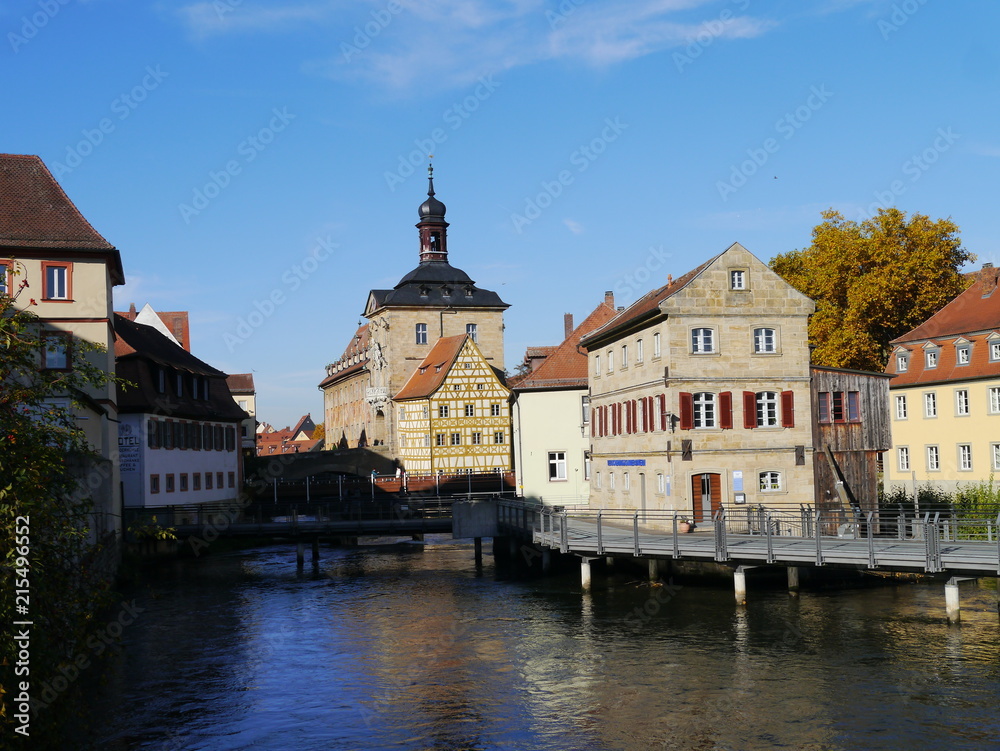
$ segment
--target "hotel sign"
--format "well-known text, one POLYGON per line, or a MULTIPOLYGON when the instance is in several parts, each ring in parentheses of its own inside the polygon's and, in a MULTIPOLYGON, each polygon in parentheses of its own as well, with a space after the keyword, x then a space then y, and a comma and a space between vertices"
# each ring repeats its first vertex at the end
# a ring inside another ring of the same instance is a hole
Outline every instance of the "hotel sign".
POLYGON ((642 459, 619 460, 608 460, 608 466, 646 466, 646 460, 642 459))

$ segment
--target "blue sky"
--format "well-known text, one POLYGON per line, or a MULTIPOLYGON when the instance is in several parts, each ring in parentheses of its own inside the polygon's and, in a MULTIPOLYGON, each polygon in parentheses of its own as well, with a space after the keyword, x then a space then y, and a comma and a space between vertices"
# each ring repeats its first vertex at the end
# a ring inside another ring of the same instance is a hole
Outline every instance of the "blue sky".
POLYGON ((189 310, 194 354, 225 371, 255 373, 259 419, 283 426, 307 411, 321 419, 324 366, 339 356, 360 320, 368 289, 390 287, 417 263, 416 209, 426 194, 426 153, 434 153, 437 195, 448 205, 450 261, 512 305, 506 315, 506 359, 512 369, 528 345, 559 343, 565 311, 581 319, 612 289, 622 305, 739 241, 763 260, 806 245, 823 209, 832 207, 857 220, 884 204, 958 222, 966 247, 984 261, 1000 263, 996 179, 1000 158, 1000 53, 994 44, 1000 5, 983 1, 955 5, 939 0, 697 0, 321 1, 224 0, 184 3, 113 0, 10 0, 0 10, 4 102, 2 151, 40 155, 93 226, 121 250, 128 283, 114 292, 118 310, 148 302, 159 310, 189 310))

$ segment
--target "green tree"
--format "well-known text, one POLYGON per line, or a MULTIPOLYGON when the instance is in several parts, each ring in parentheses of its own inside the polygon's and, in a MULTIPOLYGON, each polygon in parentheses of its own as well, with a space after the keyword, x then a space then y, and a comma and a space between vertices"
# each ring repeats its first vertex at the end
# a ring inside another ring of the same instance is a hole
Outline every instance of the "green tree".
POLYGON ((880 371, 885 368, 889 355, 889 342, 925 321, 969 285, 960 268, 976 258, 962 247, 957 225, 949 219, 930 220, 927 216, 914 213, 908 219, 905 212, 892 208, 879 210, 877 215, 857 224, 831 209, 821 213, 824 221, 813 229, 811 246, 780 255, 771 260, 770 267, 793 286, 814 300, 817 308, 809 323, 809 340, 814 347, 813 362, 818 365, 880 371))
MULTIPOLYGON (((15 674, 20 653, 14 641, 14 621, 30 620, 30 679, 33 700, 38 700, 44 681, 56 678, 83 650, 84 640, 99 609, 108 602, 109 584, 93 565, 100 546, 89 539, 90 505, 80 473, 98 461, 68 408, 58 406, 68 398, 75 407, 88 401, 87 389, 105 386, 113 377, 90 360, 104 348, 82 340, 73 340, 68 352, 73 367, 62 370, 43 370, 39 367, 42 348, 48 345, 41 319, 16 304, 29 285, 22 280, 10 294, 0 294, 0 540, 0 665, 0 725, 4 736, 16 738, 13 704, 23 674, 15 674)), ((46 728, 56 717, 52 711, 31 720, 31 743, 45 743, 46 728)))

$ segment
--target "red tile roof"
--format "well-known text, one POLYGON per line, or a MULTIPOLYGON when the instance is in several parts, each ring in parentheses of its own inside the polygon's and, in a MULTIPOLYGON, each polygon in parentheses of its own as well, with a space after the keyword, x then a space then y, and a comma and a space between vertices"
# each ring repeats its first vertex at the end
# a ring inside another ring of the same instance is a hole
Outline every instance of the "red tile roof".
POLYGON ((644 295, 605 325, 585 336, 581 343, 583 347, 588 348, 599 343, 604 338, 627 328, 631 325, 647 318, 653 317, 659 313, 659 304, 686 286, 719 257, 718 255, 675 280, 668 279, 667 284, 644 295))
MULTIPOLYGON (((586 353, 579 346, 581 339, 586 335, 604 325, 616 316, 616 311, 613 305, 602 302, 562 343, 552 349, 552 353, 532 371, 511 382, 512 388, 519 391, 565 388, 585 388, 588 383, 588 359, 586 353)), ((532 351, 540 348, 528 348, 529 357, 532 351)))
POLYGON ((98 252, 108 256, 112 279, 117 284, 125 284, 119 251, 94 229, 68 197, 38 156, 28 155, 0 154, 0 247, 7 248, 62 250, 98 252))
POLYGON ((251 394, 255 393, 255 387, 252 373, 250 374, 230 374, 227 378, 227 383, 232 394, 251 394))
POLYGON ((1000 294, 997 290, 998 277, 1000 268, 988 267, 976 273, 976 281, 968 288, 926 321, 909 332, 893 340, 892 344, 920 341, 940 337, 989 331, 1000 327, 1000 294))
POLYGON ((437 340, 428 354, 413 372, 400 391, 393 397, 394 401, 429 397, 441 386, 462 349, 468 336, 463 334, 455 336, 444 337, 437 340))

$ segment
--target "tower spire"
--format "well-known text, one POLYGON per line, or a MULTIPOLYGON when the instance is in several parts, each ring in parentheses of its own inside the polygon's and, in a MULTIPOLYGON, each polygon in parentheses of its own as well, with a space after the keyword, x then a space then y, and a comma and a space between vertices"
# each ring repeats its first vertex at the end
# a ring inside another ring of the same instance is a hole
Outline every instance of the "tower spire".
POLYGON ((445 220, 446 206, 435 197, 433 178, 433 163, 429 161, 428 166, 428 197, 419 207, 418 212, 420 219, 417 225, 420 237, 420 263, 437 261, 447 263, 447 244, 446 229, 449 225, 445 220))

